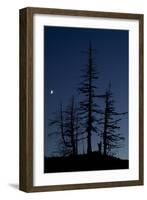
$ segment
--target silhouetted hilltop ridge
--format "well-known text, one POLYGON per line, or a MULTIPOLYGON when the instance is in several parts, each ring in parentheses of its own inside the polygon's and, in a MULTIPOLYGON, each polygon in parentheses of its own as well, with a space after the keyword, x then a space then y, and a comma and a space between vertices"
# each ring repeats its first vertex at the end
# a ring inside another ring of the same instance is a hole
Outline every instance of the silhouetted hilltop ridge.
POLYGON ((92 152, 89 154, 80 155, 72 156, 74 155, 63 157, 57 157, 59 156, 53 157, 45 157, 44 161, 45 167, 45 173, 58 172, 63 172, 82 171, 86 171, 103 170, 122 169, 128 169, 129 165, 129 161, 127 160, 123 160, 119 158, 112 156, 104 156, 102 155, 98 152, 92 152))

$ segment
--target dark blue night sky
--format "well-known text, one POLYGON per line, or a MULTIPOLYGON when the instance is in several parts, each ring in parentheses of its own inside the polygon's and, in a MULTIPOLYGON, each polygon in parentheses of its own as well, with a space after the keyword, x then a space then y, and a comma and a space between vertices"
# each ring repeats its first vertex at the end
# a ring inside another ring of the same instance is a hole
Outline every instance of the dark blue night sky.
MULTIPOLYGON (((44 29, 44 124, 44 128, 45 134, 44 138, 45 144, 44 148, 46 156, 49 156, 56 152, 58 145, 58 140, 57 136, 52 136, 48 137, 48 135, 51 131, 51 127, 49 127, 49 119, 52 119, 53 113, 58 110, 60 101, 63 101, 63 106, 67 105, 70 98, 73 94, 78 99, 78 94, 77 89, 79 86, 80 81, 81 69, 84 69, 88 59, 85 51, 87 51, 90 41, 95 51, 93 57, 99 73, 99 79, 97 80, 98 92, 99 94, 103 94, 108 86, 109 81, 111 81, 115 102, 116 111, 121 112, 128 112, 128 48, 129 32, 125 30, 94 29, 61 27, 55 27, 45 26, 44 29)), ((125 138, 123 147, 117 150, 118 152, 117 156, 124 159, 128 159, 128 116, 124 116, 120 124, 120 132, 125 138)), ((97 136, 93 136, 93 146, 97 149, 97 143, 95 143, 97 136)))

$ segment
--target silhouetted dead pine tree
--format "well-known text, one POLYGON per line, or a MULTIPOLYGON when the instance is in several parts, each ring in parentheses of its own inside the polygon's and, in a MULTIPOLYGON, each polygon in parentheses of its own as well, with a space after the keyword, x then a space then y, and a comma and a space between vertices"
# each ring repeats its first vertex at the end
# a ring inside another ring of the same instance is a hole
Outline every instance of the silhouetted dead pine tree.
POLYGON ((98 106, 95 100, 96 96, 97 98, 96 91, 96 87, 97 89, 95 82, 98 78, 98 75, 96 71, 96 67, 93 61, 93 55, 92 57, 93 51, 91 44, 90 44, 87 52, 88 54, 88 62, 85 69, 83 71, 82 69, 83 75, 81 76, 82 80, 82 81, 80 85, 79 90, 81 94, 82 99, 80 102, 80 117, 83 122, 83 134, 86 133, 87 133, 87 152, 89 155, 92 151, 92 145, 91 138, 93 133, 97 133, 97 127, 95 123, 97 122, 96 116, 95 113, 98 113, 98 106))
POLYGON ((78 114, 77 110, 78 112, 76 105, 74 97, 72 97, 71 101, 67 107, 65 111, 64 130, 65 129, 64 135, 66 143, 65 144, 69 147, 71 148, 72 155, 77 155, 78 153, 78 144, 79 128, 78 114))
POLYGON ((50 121, 50 125, 55 125, 57 130, 56 133, 56 134, 61 135, 62 140, 60 142, 60 150, 59 150, 61 155, 66 156, 73 155, 77 155, 78 153, 78 141, 81 139, 77 137, 79 136, 79 130, 80 126, 79 125, 78 112, 75 101, 74 97, 73 96, 69 104, 65 110, 63 112, 62 105, 61 103, 60 105, 60 109, 57 113, 54 119, 50 121))
POLYGON ((49 126, 53 126, 57 128, 56 129, 54 132, 48 134, 48 136, 57 135, 60 139, 61 137, 59 147, 59 151, 60 155, 65 156, 70 155, 71 153, 71 149, 67 142, 66 141, 65 137, 64 122, 65 119, 64 114, 62 103, 60 103, 60 106, 58 112, 57 110, 53 119, 50 119, 49 126))
POLYGON ((104 116, 99 120, 101 121, 100 123, 103 127, 102 135, 103 145, 103 155, 106 156, 113 152, 112 151, 113 149, 120 148, 124 139, 124 138, 119 132, 119 128, 120 130, 119 122, 123 119, 119 117, 122 115, 128 114, 126 112, 124 113, 119 113, 115 111, 115 107, 114 105, 115 101, 113 99, 113 94, 111 91, 111 83, 110 83, 108 88, 106 91, 105 95, 103 95, 103 96, 105 100, 104 104, 105 108, 104 107, 104 112, 100 113, 104 116))

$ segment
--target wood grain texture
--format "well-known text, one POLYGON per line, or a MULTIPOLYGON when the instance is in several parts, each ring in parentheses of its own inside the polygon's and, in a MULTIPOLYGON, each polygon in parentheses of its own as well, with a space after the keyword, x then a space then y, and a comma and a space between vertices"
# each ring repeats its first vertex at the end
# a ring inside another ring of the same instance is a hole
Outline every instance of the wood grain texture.
POLYGON ((139 180, 142 185, 144 184, 144 63, 143 65, 144 57, 144 17, 142 14, 139 19, 139 180))
POLYGON ((28 9, 24 9, 20 11, 20 177, 20 189, 27 192, 29 191, 33 184, 33 54, 32 33, 32 19, 31 21, 32 16, 29 11, 28 9))
POLYGON ((20 10, 20 140, 19 144, 20 152, 20 173, 19 171, 20 187, 19 185, 20 190, 27 192, 38 192, 49 191, 66 190, 85 189, 105 187, 115 187, 128 186, 143 185, 143 174, 144 169, 143 168, 144 164, 143 159, 143 114, 144 110, 143 99, 143 88, 144 90, 143 81, 143 74, 144 76, 143 67, 143 61, 144 57, 143 46, 144 41, 143 36, 143 15, 139 14, 121 13, 103 12, 99 12, 75 10, 66 10, 43 8, 35 8, 29 7, 20 10), (76 184, 64 185, 46 186, 42 186, 34 187, 33 184, 33 14, 43 14, 64 15, 68 16, 89 17, 102 17, 106 18, 129 19, 134 19, 139 20, 139 180, 125 181, 112 182, 100 183, 92 183, 76 184))

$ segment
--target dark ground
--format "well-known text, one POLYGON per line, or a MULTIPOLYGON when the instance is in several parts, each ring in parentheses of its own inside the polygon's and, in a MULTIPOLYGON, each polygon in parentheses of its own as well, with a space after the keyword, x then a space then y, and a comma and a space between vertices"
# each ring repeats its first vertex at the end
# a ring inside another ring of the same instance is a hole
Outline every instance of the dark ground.
POLYGON ((80 155, 64 157, 55 157, 49 158, 51 157, 45 157, 44 162, 44 173, 59 172, 64 172, 83 171, 104 170, 121 169, 128 169, 129 167, 129 161, 127 160, 122 160, 118 158, 110 156, 105 157, 94 152, 90 155, 80 155))

